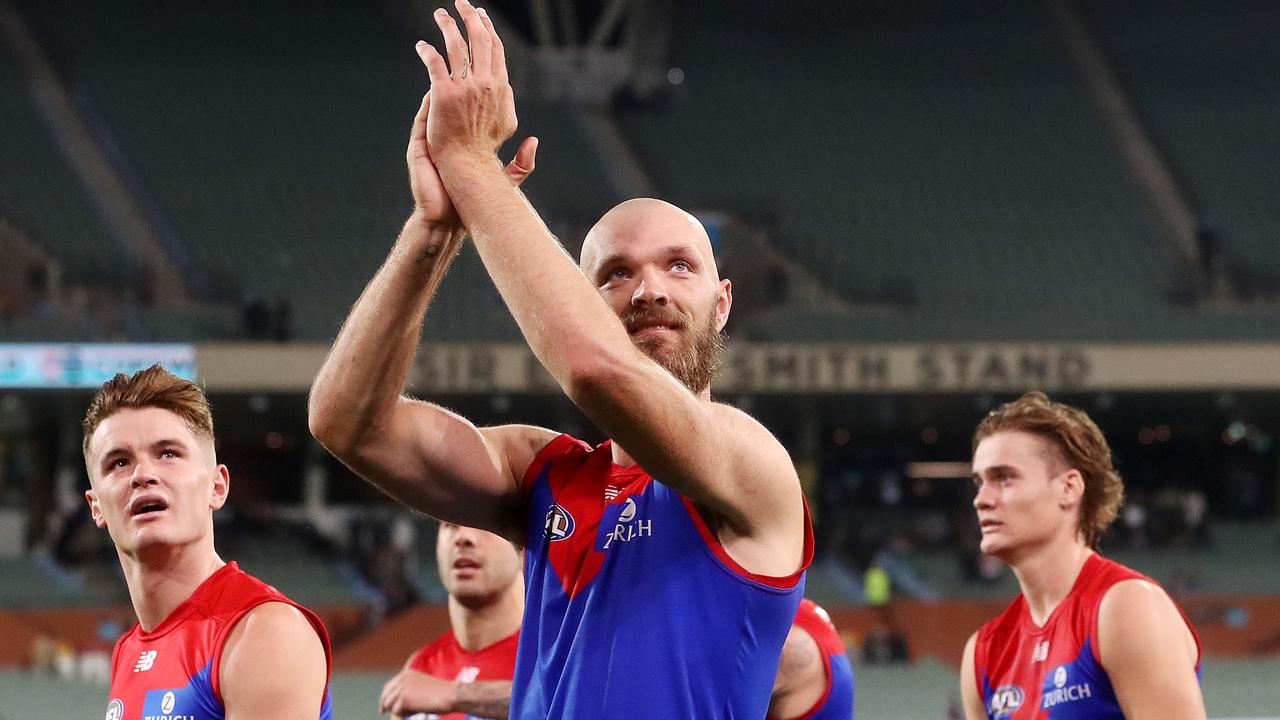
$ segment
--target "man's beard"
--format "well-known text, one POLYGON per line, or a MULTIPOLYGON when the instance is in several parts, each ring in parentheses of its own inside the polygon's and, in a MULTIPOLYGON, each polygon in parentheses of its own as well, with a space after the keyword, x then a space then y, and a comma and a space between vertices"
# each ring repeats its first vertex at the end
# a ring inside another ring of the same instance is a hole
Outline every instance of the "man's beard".
POLYGON ((659 364, 694 393, 698 393, 709 386, 720 365, 720 358, 723 348, 723 337, 716 327, 715 313, 708 313, 707 322, 700 327, 692 328, 681 314, 673 310, 634 309, 622 316, 623 325, 630 331, 647 323, 659 322, 674 328, 678 339, 674 345, 666 342, 659 336, 632 336, 633 343, 647 356, 659 364))

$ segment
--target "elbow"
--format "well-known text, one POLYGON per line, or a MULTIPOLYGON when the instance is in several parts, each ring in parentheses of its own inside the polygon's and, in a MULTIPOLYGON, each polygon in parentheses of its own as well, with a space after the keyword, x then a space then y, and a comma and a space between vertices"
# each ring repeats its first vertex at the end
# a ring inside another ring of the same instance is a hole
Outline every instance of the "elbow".
POLYGON ((360 439, 359 423, 353 422, 356 413, 346 411, 334 398, 330 398, 323 392, 314 388, 308 400, 308 429, 317 442, 340 459, 350 456, 358 446, 360 439))
POLYGON ((605 404, 615 403, 623 397, 631 379, 638 374, 632 358, 626 356, 620 357, 600 354, 574 364, 570 369, 565 389, 567 394, 574 403, 585 410, 605 404))

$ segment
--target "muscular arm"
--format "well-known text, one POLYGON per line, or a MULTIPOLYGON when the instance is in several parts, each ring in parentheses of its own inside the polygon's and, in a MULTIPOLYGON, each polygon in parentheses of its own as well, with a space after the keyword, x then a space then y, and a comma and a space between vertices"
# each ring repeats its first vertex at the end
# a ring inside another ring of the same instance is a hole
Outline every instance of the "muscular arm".
MULTIPOLYGON (((521 193, 502 180, 501 167, 491 149, 476 150, 474 143, 450 140, 450 132, 464 134, 477 123, 466 114, 478 103, 492 102, 496 116, 505 100, 487 95, 507 86, 500 41, 470 6, 458 5, 468 28, 474 61, 468 80, 451 79, 441 57, 427 46, 419 46, 430 73, 436 106, 427 131, 443 182, 473 238, 488 271, 536 356, 581 409, 647 470, 684 495, 716 512, 741 541, 736 559, 754 572, 782 575, 794 572, 800 563, 804 533, 802 502, 798 479, 786 451, 768 431, 743 413, 696 396, 633 345, 620 321, 552 235, 521 193), (479 62, 488 55, 492 73, 479 62)), ((450 41, 450 58, 466 56, 453 48, 461 39, 452 20, 436 15, 450 41)))
POLYGON ((826 691, 829 681, 819 647, 813 637, 799 627, 793 626, 785 641, 780 659, 778 671, 770 701, 768 718, 791 718, 798 717, 813 707, 826 691))
MULTIPOLYGON (((416 208, 383 265, 357 301, 313 385, 309 402, 309 427, 317 439, 349 467, 399 501, 443 520, 489 530, 519 541, 517 482, 535 453, 554 434, 537 428, 514 426, 479 430, 465 419, 438 406, 406 398, 401 395, 417 347, 425 313, 464 237, 459 225, 447 221, 453 213, 426 150, 424 129, 430 101, 425 99, 413 126, 407 155, 416 208)), ((503 176, 508 185, 523 178, 532 167, 532 144, 527 142, 503 176)))
POLYGON ((319 718, 328 679, 328 663, 322 643, 315 629, 298 609, 283 603, 273 602, 261 605, 246 614, 234 627, 225 644, 220 667, 220 689, 228 720, 270 720, 276 718, 319 718))
POLYGON ((1098 656, 1111 681, 1126 718, 1145 719, 1201 720, 1206 716, 1201 690, 1195 672, 1199 651, 1188 627, 1172 601, 1160 587, 1143 580, 1128 580, 1116 584, 1105 595, 1099 610, 1098 629, 1098 656))
POLYGON ((987 716, 983 701, 980 695, 975 676, 975 652, 977 633, 973 633, 968 640, 963 651, 962 662, 959 679, 961 699, 966 720, 987 720, 987 716))

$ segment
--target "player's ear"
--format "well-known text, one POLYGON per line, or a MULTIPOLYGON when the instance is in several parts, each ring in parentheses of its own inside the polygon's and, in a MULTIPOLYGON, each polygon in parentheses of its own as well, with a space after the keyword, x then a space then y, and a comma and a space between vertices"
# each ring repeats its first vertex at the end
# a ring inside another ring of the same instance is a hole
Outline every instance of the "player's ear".
POLYGON ((210 509, 215 512, 222 507, 226 502, 229 492, 229 469, 224 465, 220 464, 215 467, 210 490, 210 509))
POLYGON ((726 279, 720 279, 715 307, 716 321, 716 327, 717 331, 722 331, 727 322, 732 303, 732 284, 730 280, 726 279))
POLYGON ((1063 475, 1063 481, 1060 498, 1060 505, 1065 508, 1078 506, 1083 500, 1085 485, 1083 475, 1076 469, 1072 468, 1065 471, 1063 475))
POLYGON ((85 498, 89 506, 92 518, 96 526, 100 529, 106 529, 106 524, 95 490, 91 489, 85 491, 85 498))

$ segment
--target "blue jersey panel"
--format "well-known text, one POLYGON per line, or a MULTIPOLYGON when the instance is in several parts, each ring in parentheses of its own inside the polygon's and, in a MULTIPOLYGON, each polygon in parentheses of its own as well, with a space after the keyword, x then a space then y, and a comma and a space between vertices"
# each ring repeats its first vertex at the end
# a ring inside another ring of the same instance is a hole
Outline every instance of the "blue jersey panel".
POLYGON ((755 720, 765 717, 781 649, 803 593, 803 576, 789 587, 777 587, 748 578, 724 565, 702 537, 682 497, 655 479, 611 501, 597 486, 588 497, 571 482, 561 487, 554 498, 547 477, 553 465, 543 470, 530 489, 525 568, 528 600, 519 644, 510 717, 519 719, 744 718, 755 720))

